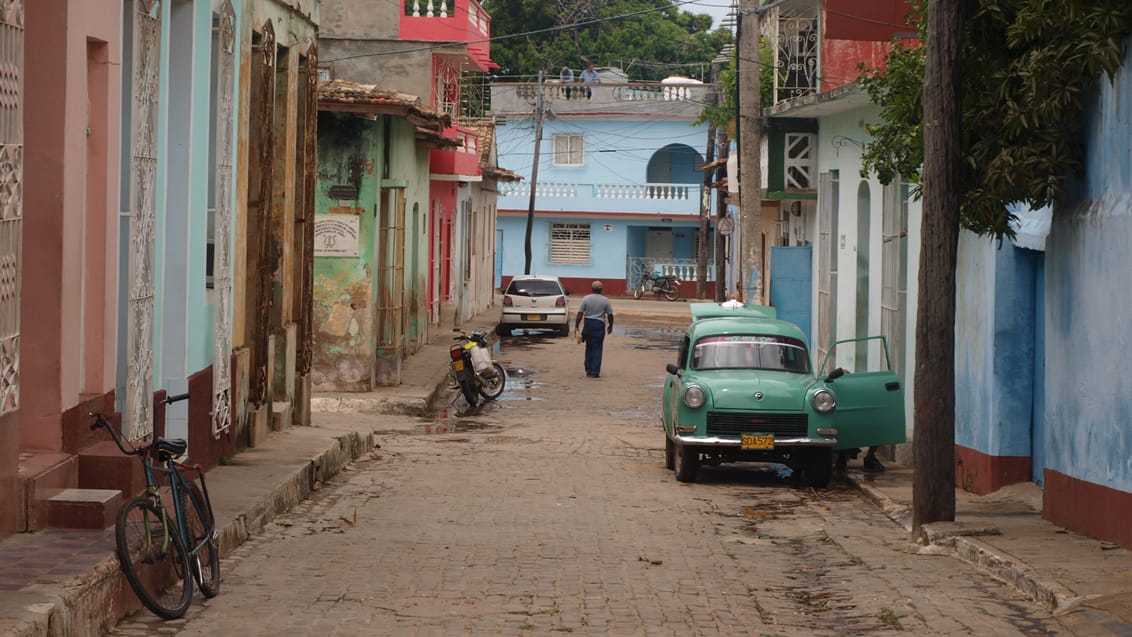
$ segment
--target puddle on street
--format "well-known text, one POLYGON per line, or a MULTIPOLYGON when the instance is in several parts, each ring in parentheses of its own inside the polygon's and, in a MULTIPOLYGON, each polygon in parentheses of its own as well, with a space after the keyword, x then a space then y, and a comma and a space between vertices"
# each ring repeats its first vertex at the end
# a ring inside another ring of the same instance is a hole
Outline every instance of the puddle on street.
POLYGON ((614 332, 615 336, 620 329, 623 336, 643 341, 632 345, 634 349, 655 350, 666 350, 677 351, 685 332, 683 328, 665 327, 640 327, 634 326, 626 328, 619 328, 615 323, 614 332))
POLYGON ((422 423, 414 427, 414 433, 427 435, 432 434, 445 434, 475 432, 484 432, 488 433, 501 430, 502 425, 483 423, 467 417, 467 412, 472 411, 465 406, 464 409, 455 409, 450 407, 442 406, 437 409, 435 413, 421 418, 422 423))

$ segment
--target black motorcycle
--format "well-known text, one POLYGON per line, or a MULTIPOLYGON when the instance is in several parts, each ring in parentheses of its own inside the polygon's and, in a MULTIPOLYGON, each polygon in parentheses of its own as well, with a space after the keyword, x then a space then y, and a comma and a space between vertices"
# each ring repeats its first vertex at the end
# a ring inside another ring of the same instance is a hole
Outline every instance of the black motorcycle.
POLYGON ((478 402, 478 395, 488 400, 493 400, 503 393, 506 381, 506 374, 502 365, 491 359, 488 348, 486 331, 476 330, 469 335, 457 330, 458 334, 452 338, 459 342, 450 346, 450 365, 449 378, 452 389, 458 387, 469 405, 474 407, 478 402))
POLYGON ((655 272, 651 272, 642 278, 641 282, 634 291, 634 298, 639 299, 646 293, 654 293, 658 295, 663 295, 668 301, 675 301, 680 297, 679 278, 675 275, 663 275, 655 272))

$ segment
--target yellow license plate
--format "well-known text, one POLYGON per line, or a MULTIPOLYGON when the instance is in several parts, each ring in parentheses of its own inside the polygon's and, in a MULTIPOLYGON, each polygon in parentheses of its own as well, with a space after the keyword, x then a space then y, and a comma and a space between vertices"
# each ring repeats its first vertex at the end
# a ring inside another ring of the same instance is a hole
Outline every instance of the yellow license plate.
POLYGON ((453 360, 453 369, 458 372, 464 370, 464 360, 453 360))
POLYGON ((769 433, 767 434, 741 434, 741 449, 748 450, 768 450, 774 448, 774 435, 769 433))
POLYGON ((540 315, 534 314, 536 315, 526 315, 525 320, 532 321, 539 321, 543 320, 542 316, 540 315))

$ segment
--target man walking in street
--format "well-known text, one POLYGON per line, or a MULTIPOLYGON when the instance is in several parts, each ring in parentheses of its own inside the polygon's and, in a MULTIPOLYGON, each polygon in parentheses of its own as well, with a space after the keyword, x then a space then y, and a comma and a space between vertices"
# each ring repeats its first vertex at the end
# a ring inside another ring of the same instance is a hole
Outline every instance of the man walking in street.
POLYGON ((599 378, 602 361, 603 346, 605 335, 613 333, 614 315, 610 301, 602 294, 603 286, 602 281, 594 281, 591 286, 592 292, 582 299, 575 320, 575 332, 585 343, 585 353, 584 364, 587 377, 599 378))

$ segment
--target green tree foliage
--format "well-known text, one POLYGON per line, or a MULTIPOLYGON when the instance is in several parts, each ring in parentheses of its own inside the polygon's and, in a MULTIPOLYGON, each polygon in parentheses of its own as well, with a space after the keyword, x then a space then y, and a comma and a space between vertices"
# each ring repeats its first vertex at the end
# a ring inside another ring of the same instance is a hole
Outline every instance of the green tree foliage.
MULTIPOLYGON (((708 122, 727 131, 729 137, 736 137, 736 132, 734 124, 738 106, 737 54, 733 54, 727 66, 721 69, 718 82, 723 99, 720 105, 710 105, 705 107, 696 124, 708 122)), ((760 98, 762 107, 770 106, 773 102, 773 87, 775 68, 773 50, 765 38, 760 38, 759 62, 760 66, 760 98)))
MULTIPOLYGON (((1132 34, 1132 4, 1126 0, 966 0, 962 55, 963 131, 963 159, 961 221, 968 230, 1000 239, 1013 233, 1006 205, 1023 201, 1037 208, 1051 203, 1064 193, 1067 180, 1083 171, 1083 118, 1085 98, 1104 72, 1110 79, 1123 60, 1123 40, 1132 34)), ((880 180, 886 184, 898 174, 916 183, 923 158, 922 109, 923 47, 896 47, 887 57, 884 71, 866 71, 859 80, 875 103, 881 106, 882 125, 869 128, 874 138, 865 151, 864 170, 875 170, 880 180)))
POLYGON ((492 59, 501 66, 497 72, 501 77, 529 81, 541 70, 556 78, 561 66, 570 66, 577 74, 587 61, 598 65, 624 68, 631 79, 659 80, 672 74, 683 74, 703 78, 710 68, 710 63, 724 45, 734 41, 730 30, 713 28, 711 16, 683 11, 676 0, 484 0, 482 4, 492 17, 492 59))

